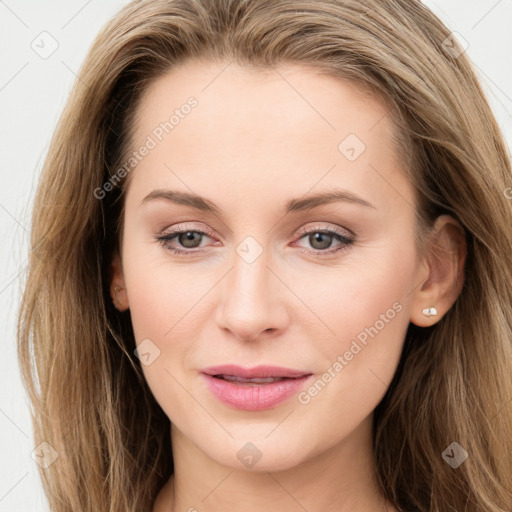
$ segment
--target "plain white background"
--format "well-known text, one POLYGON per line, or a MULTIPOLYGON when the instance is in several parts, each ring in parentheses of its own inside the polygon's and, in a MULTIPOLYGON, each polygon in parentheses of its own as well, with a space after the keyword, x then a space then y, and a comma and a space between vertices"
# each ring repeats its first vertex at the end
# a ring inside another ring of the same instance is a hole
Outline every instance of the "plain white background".
MULTIPOLYGON (((80 1, 48 0, 44 2, 31 1, 0 0, 0 53, 2 57, 0 69, 0 139, 1 143, 0 234, 1 239, 0 312, 4 335, 1 343, 0 374, 2 379, 0 390, 0 512, 44 511, 47 507, 36 464, 30 456, 34 448, 28 401, 20 381, 16 350, 16 327, 17 313, 26 269, 31 205, 43 161, 54 129, 78 70, 91 43, 101 27, 127 1, 119 0, 86 0, 80 1), (49 57, 43 53, 49 51, 56 49, 49 57)), ((510 147, 512 147, 512 64, 510 56, 512 45, 512 0, 426 0, 426 4, 440 17, 451 30, 457 32, 468 43, 467 52, 474 64, 495 114, 510 147)))

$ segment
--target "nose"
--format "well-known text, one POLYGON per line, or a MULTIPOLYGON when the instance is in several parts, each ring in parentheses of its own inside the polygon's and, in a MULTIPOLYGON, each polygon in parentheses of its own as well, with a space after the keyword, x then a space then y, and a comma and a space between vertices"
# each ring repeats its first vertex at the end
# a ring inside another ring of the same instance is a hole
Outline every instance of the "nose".
POLYGON ((216 319, 217 325, 240 341, 250 341, 258 339, 265 333, 266 336, 280 332, 284 329, 288 321, 288 314, 285 304, 286 297, 284 285, 269 266, 270 260, 265 250, 255 261, 249 263, 236 253, 233 258, 233 267, 225 278, 219 291, 219 301, 216 313, 216 319))

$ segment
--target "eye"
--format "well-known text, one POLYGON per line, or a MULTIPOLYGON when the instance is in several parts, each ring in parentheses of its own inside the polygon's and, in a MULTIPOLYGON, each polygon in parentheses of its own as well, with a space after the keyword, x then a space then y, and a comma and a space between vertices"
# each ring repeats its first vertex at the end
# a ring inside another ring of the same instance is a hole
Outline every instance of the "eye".
POLYGON ((314 250, 306 249, 306 252, 315 256, 319 256, 328 255, 342 251, 347 250, 354 240, 348 236, 334 228, 316 228, 308 230, 301 230, 302 236, 299 240, 306 238, 308 242, 314 250), (334 242, 338 243, 332 248, 334 242))
POLYGON ((200 230, 188 229, 185 227, 181 229, 178 228, 174 229, 169 233, 162 234, 155 237, 155 238, 164 248, 173 252, 176 254, 201 253, 206 251, 203 249, 198 249, 202 240, 202 237, 210 237, 209 233, 200 230), (172 242, 178 242, 179 246, 174 245, 172 242))

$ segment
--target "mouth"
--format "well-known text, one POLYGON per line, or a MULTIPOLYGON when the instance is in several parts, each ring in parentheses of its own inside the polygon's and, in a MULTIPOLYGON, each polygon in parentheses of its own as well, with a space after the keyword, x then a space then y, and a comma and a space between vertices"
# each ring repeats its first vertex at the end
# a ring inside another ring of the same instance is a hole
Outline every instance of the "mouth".
POLYGON ((275 407, 300 391, 313 376, 311 372, 272 366, 260 366, 249 369, 234 365, 224 365, 203 369, 201 373, 207 384, 209 389, 221 402, 234 408, 252 411, 258 411, 275 407))
POLYGON ((262 379, 271 378, 275 379, 292 378, 297 378, 313 374, 311 372, 276 366, 262 365, 251 368, 245 368, 237 365, 229 364, 209 367, 202 370, 202 373, 216 377, 234 377, 244 379, 262 379))
POLYGON ((281 381, 287 379, 286 377, 282 377, 252 378, 246 378, 237 376, 229 375, 213 375, 214 378, 216 378, 228 381, 242 383, 257 383, 255 384, 271 383, 281 381))

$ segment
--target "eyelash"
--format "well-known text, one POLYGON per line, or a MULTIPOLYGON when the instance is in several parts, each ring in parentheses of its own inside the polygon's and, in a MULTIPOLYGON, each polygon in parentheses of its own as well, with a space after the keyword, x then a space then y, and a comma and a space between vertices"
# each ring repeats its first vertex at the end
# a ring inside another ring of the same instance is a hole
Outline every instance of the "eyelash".
MULTIPOLYGON (((298 239, 300 240, 306 236, 318 233, 329 235, 339 242, 344 244, 335 249, 325 250, 304 249, 309 254, 315 256, 323 256, 341 252, 347 250, 351 244, 355 241, 334 228, 323 228, 319 229, 301 230, 299 234, 303 235, 298 239)), ((213 236, 212 232, 193 229, 177 229, 170 232, 172 233, 162 234, 155 237, 155 240, 159 242, 162 247, 173 252, 173 253, 182 255, 194 253, 198 254, 206 252, 206 250, 197 248, 185 250, 169 245, 169 242, 181 234, 189 232, 195 233, 212 238, 213 236)))

